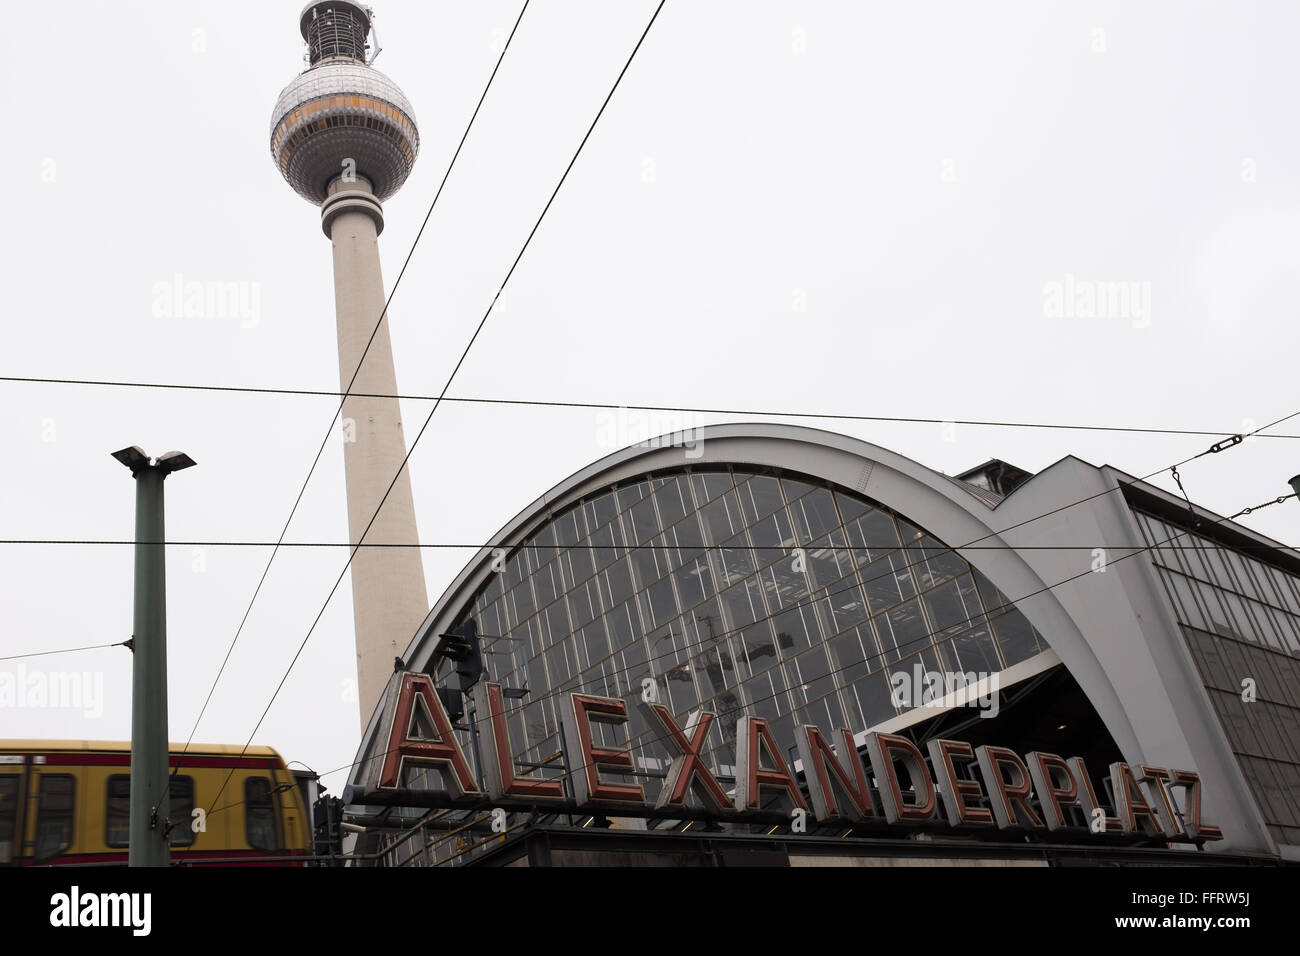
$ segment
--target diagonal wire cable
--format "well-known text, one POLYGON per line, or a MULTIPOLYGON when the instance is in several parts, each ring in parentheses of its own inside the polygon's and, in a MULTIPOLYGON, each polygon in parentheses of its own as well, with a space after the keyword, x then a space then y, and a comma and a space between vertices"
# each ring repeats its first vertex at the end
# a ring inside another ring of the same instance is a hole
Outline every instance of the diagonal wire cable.
POLYGON ((0 661, 8 661, 60 654, 95 649, 123 646, 131 646, 127 640, 119 642, 59 649, 0 657, 0 661))
MULTIPOLYGON (((187 752, 247 621, 281 545, 332 434, 335 426, 375 338, 387 316, 388 308, 404 276, 471 130, 496 77, 531 0, 525 0, 461 137, 385 302, 384 308, 377 320, 359 360, 332 418, 260 578, 187 740, 182 756, 187 752)), ((179 761, 168 783, 168 788, 180 768, 179 761)))
MULTIPOLYGON (((358 544, 364 540, 429 425, 440 404, 484 327, 502 293, 519 264, 618 88, 662 9, 665 0, 660 0, 643 31, 614 82, 498 288, 443 387, 438 399, 433 405, 366 527, 358 538, 358 544)), ((360 548, 353 547, 345 564, 289 664, 244 746, 245 751, 266 717, 315 630, 360 548)), ((217 801, 234 772, 232 768, 213 802, 217 801)))

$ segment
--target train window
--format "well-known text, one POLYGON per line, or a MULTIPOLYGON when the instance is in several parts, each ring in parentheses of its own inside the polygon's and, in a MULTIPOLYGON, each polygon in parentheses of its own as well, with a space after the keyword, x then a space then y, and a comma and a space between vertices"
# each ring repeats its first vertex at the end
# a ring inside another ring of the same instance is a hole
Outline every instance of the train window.
POLYGON ((110 775, 107 782, 106 828, 106 846, 120 848, 129 846, 129 802, 130 776, 125 774, 110 775))
POLYGON ((188 846, 194 842, 196 834, 193 829, 194 785, 192 776, 175 775, 170 778, 169 805, 168 815, 172 823, 169 838, 170 846, 188 846))
POLYGON ((39 789, 36 828, 36 840, 34 861, 38 863, 51 858, 66 850, 73 844, 73 819, 75 800, 75 778, 69 774, 42 774, 39 779, 39 789))
POLYGON ((10 863, 15 855, 15 846, 18 799, 20 776, 15 774, 0 775, 0 864, 10 863))
POLYGON ((246 780, 244 789, 246 821, 246 837, 250 847, 269 850, 278 849, 277 840, 275 814, 270 781, 264 777, 253 777, 246 780))
MULTIPOLYGON (((169 840, 171 846, 187 846, 193 843, 195 836, 192 826, 192 813, 194 806, 194 786, 192 777, 184 775, 171 775, 168 782, 169 817, 173 822, 169 840)), ((129 822, 130 778, 127 774, 110 775, 107 783, 106 842, 109 847, 123 848, 129 846, 129 822)))

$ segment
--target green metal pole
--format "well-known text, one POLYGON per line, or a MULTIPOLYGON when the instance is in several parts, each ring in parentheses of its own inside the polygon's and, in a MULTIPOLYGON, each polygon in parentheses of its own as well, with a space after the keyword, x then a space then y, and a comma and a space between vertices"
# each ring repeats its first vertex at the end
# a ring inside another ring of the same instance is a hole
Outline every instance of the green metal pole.
MULTIPOLYGON (((167 837, 169 751, 167 699, 164 480, 170 473, 193 466, 195 462, 183 452, 170 452, 152 460, 136 445, 113 453, 114 458, 130 469, 136 482, 136 508, 134 570, 132 723, 128 842, 128 864, 133 867, 166 867, 171 862, 167 837)), ((190 820, 174 821, 177 826, 190 826, 190 820)))
POLYGON ((164 486, 167 470, 147 464, 134 470, 136 485, 136 534, 134 576, 132 728, 129 827, 129 865, 133 867, 167 867, 170 861, 169 846, 163 830, 168 813, 168 734, 166 645, 166 620, 164 486))

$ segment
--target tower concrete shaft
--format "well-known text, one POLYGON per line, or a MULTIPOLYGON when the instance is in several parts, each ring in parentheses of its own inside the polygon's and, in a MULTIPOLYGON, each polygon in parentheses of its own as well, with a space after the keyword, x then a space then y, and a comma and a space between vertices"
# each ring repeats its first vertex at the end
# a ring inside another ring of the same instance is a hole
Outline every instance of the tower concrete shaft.
MULTIPOLYGON (((362 730, 379 701, 393 668, 393 659, 403 652, 429 611, 409 473, 402 465, 407 451, 398 399, 348 396, 342 407, 350 543, 392 544, 411 547, 361 547, 351 563, 360 715, 362 730)), ((332 245, 341 389, 352 393, 395 395, 397 387, 387 315, 369 341, 386 303, 376 239, 383 226, 382 209, 365 177, 355 176, 354 181, 334 180, 322 209, 322 226, 332 245)))
MULTIPOLYGON (((395 395, 397 388, 387 317, 379 321, 386 305, 376 239, 384 227, 381 203, 398 191, 410 173, 420 146, 414 110, 399 86, 371 65, 379 52, 376 38, 372 44, 374 11, 359 0, 309 0, 299 16, 299 29, 307 48, 310 65, 283 89, 272 112, 269 144, 277 169, 300 196, 321 207, 322 229, 332 242, 340 376, 344 392, 395 395)), ((392 672, 394 660, 412 639, 429 610, 408 472, 402 466, 407 451, 397 399, 347 397, 342 406, 350 542, 409 547, 360 547, 351 562, 360 717, 363 732, 392 672)))

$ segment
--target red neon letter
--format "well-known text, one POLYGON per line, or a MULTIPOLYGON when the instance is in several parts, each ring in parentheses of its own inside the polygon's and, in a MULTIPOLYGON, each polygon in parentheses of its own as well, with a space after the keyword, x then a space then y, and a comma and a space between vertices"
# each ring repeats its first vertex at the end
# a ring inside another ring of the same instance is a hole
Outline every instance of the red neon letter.
POLYGON ((1053 831, 1077 829, 1071 825, 1065 814, 1065 808, 1077 804, 1081 806, 1079 785, 1065 760, 1058 755, 1040 752, 1031 752, 1026 755, 1030 777, 1039 796, 1047 829, 1053 831))
POLYGON ((557 801, 566 798, 562 780, 516 775, 501 687, 498 683, 481 682, 473 687, 472 693, 475 704, 475 719, 481 721, 488 715, 486 731, 480 737, 483 753, 483 767, 488 796, 494 800, 510 797, 536 801, 557 801))
POLYGON ((1183 829, 1173 805, 1166 783, 1172 777, 1167 769, 1141 765, 1140 770, 1139 784, 1147 784, 1156 795, 1161 805, 1156 811, 1162 816, 1163 828, 1167 836, 1174 841, 1187 840, 1187 834, 1183 829))
POLYGON ((693 783, 710 808, 720 813, 734 812, 731 802, 703 759, 701 754, 710 726, 716 715, 708 711, 698 710, 689 716, 685 733, 679 727, 669 711, 661 704, 643 704, 642 708, 654 727, 656 723, 663 732, 662 739, 679 752, 671 761, 669 771, 655 805, 656 809, 668 808, 679 809, 685 805, 685 798, 693 783))
POLYGON ((873 733, 867 735, 866 743, 887 823, 922 823, 930 821, 935 815, 937 804, 935 789, 926 769, 923 756, 910 740, 896 735, 873 733), (900 761, 906 768, 916 800, 912 803, 905 803, 895 763, 900 761))
POLYGON ((1032 808, 1029 799, 1032 791, 1030 774, 1024 764, 1014 752, 1006 748, 982 746, 976 749, 976 754, 992 803, 994 817, 999 828, 1014 827, 1018 825, 1031 830, 1042 828, 1042 824, 1032 808), (1004 766, 1012 771, 1012 779, 1008 782, 1001 773, 1004 766))
POLYGON ((580 694, 569 694, 569 707, 563 709, 561 715, 567 749, 574 795, 579 806, 602 804, 627 805, 644 805, 644 793, 639 785, 609 783, 600 778, 600 768, 627 771, 635 769, 633 759, 627 751, 593 746, 590 722, 624 723, 628 720, 625 702, 619 699, 580 694))
POLYGON ((1184 789, 1183 815, 1184 827, 1189 837, 1194 841, 1204 840, 1209 841, 1220 840, 1224 838, 1220 828, 1201 822, 1201 782, 1198 774, 1190 771, 1172 770, 1172 786, 1184 789))
POLYGON ((401 785, 402 773, 407 763, 428 765, 439 772, 453 799, 477 798, 481 796, 467 761, 453 732, 450 722, 428 674, 403 674, 388 732, 386 749, 378 780, 379 789, 396 789, 401 785), (415 720, 422 714, 432 726, 437 739, 412 734, 415 720))
POLYGON ((954 758, 969 762, 976 760, 970 743, 941 739, 934 739, 926 742, 949 825, 955 826, 993 826, 993 817, 988 809, 970 805, 969 800, 983 795, 983 789, 977 781, 958 777, 954 763, 954 758))
POLYGON ((1075 757, 1070 760, 1074 778, 1079 788, 1079 802, 1089 820, 1089 830, 1094 833, 1121 832, 1121 826, 1118 818, 1106 815, 1098 800, 1083 758, 1075 757), (1101 816, 1097 815, 1098 810, 1102 810, 1101 816))
POLYGON ((1115 799, 1117 814, 1124 832, 1131 833, 1142 832, 1149 836, 1164 836, 1163 828, 1156 812, 1148 802, 1128 764, 1120 762, 1110 764, 1110 773, 1115 799))
POLYGON ((796 742, 815 816, 821 822, 832 822, 845 819, 857 822, 874 818, 875 814, 864 769, 851 732, 844 728, 838 732, 841 736, 840 755, 836 756, 818 728, 812 725, 801 725, 796 732, 796 742), (845 801, 842 811, 836 800, 836 790, 844 795, 845 801))
POLYGON ((737 754, 735 806, 740 811, 760 811, 760 790, 764 787, 783 791, 795 808, 807 810, 794 777, 789 770, 777 747, 765 720, 746 716, 739 719, 737 725, 737 754))

